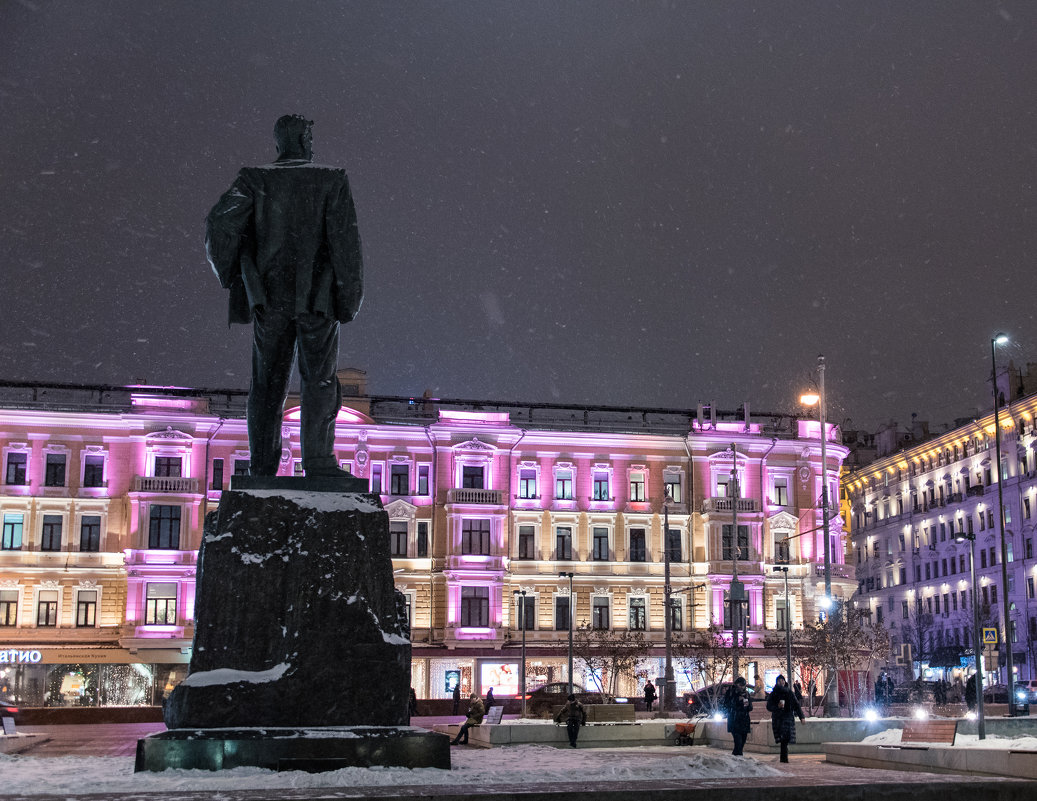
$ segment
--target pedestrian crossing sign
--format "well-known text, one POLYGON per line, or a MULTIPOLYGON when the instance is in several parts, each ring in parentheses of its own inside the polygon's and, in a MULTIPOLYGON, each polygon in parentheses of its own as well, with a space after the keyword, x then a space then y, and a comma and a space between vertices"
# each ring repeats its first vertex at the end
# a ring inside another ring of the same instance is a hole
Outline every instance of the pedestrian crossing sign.
POLYGON ((984 627, 982 631, 983 645, 997 645, 998 641, 998 632, 996 628, 990 627, 984 627))

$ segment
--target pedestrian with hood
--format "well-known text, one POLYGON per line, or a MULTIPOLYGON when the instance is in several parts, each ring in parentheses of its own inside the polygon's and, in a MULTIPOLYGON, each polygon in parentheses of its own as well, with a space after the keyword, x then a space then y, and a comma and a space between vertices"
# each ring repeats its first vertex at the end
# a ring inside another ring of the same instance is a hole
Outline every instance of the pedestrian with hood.
POLYGON ((783 675, 779 675, 776 679, 774 687, 767 701, 767 708, 771 713, 772 730, 776 742, 780 744, 780 762, 788 763, 788 744, 795 744, 795 717, 799 717, 801 722, 806 721, 802 710, 794 694, 788 686, 783 675))
POLYGON ((494 693, 492 687, 490 687, 487 692, 484 704, 486 712, 489 712, 490 708, 494 705, 495 701, 494 693))
POLYGON ((751 727, 750 713, 752 709, 752 700, 747 688, 746 680, 739 676, 725 694, 724 703, 727 713, 727 731, 732 734, 734 745, 732 754, 741 756, 751 727))
POLYGON ((471 727, 481 725, 485 712, 485 708, 482 699, 475 693, 471 693, 470 698, 470 705, 468 709, 466 721, 459 730, 455 738, 451 741, 451 745, 468 744, 469 738, 469 730, 471 727))
POLYGON ((461 697, 461 688, 459 682, 455 684, 452 692, 453 706, 452 714, 456 715, 459 714, 460 701, 461 697))
POLYGON ((574 694, 569 694, 567 702, 555 717, 555 722, 560 723, 564 721, 566 725, 569 742, 572 748, 576 748, 579 731, 580 727, 586 724, 586 712, 583 706, 576 698, 574 694))

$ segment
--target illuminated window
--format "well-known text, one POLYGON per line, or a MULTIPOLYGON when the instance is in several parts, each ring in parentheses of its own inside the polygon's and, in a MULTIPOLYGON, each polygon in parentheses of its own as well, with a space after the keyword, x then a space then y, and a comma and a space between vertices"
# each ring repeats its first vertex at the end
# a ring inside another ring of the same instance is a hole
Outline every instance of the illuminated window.
POLYGON ((97 594, 97 590, 80 590, 77 594, 76 627, 92 627, 96 625, 97 594))
POLYGON ((0 626, 17 626, 17 617, 19 594, 15 588, 10 590, 0 590, 0 626))
POLYGON ((647 629, 646 606, 645 598, 641 597, 629 598, 629 629, 633 631, 644 631, 647 629))
POLYGON ((644 473, 632 473, 630 479, 630 502, 645 502, 645 477, 644 473))
POLYGON ((57 627, 58 590, 42 590, 38 592, 37 601, 37 617, 36 624, 40 627, 57 627))
POLYGON ((24 516, 21 514, 4 514, 3 519, 2 541, 0 539, 0 549, 5 550, 19 550, 22 548, 23 536, 24 516))
POLYGON ((524 499, 532 499, 536 497, 536 469, 521 469, 519 472, 519 498, 524 499))
POLYGON ((670 500, 674 503, 683 503, 682 485, 680 473, 672 472, 664 472, 664 493, 669 495, 670 500))
POLYGON ((781 477, 774 480, 774 503, 779 506, 788 506, 788 478, 781 477))
POLYGON ((598 501, 605 501, 610 500, 609 480, 609 476, 607 472, 599 471, 595 471, 593 479, 593 500, 598 501))
POLYGON ((460 626, 488 627, 489 623, 489 587, 469 587, 461 587, 460 626))
POLYGON ((610 628, 609 599, 606 597, 596 597, 593 599, 592 612, 592 627, 597 630, 605 630, 610 628))
POLYGON ((561 500, 573 500, 573 475, 571 470, 558 470, 555 476, 555 498, 561 500))
POLYGON ((146 590, 145 625, 175 625, 177 620, 177 584, 173 582, 159 582, 157 583, 147 583, 146 590))
POLYGON ((429 495, 430 465, 419 465, 418 468, 417 494, 423 496, 429 495))

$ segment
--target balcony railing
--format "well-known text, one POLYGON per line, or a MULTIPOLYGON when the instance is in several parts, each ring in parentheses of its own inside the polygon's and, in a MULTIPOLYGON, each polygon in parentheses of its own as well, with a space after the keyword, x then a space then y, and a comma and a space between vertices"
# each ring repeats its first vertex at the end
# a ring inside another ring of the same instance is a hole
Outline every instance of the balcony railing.
POLYGON ((447 503, 495 505, 503 505, 504 501, 504 496, 503 491, 488 489, 456 488, 448 490, 447 499, 447 503))
POLYGON ((188 477, 135 476, 133 483, 133 492, 182 493, 192 494, 200 492, 200 479, 188 477))
POLYGON ((734 499, 721 497, 707 499, 703 502, 702 511, 703 514, 719 513, 723 512, 732 513, 732 503, 736 504, 736 511, 740 513, 751 513, 760 511, 758 503, 755 499, 743 498, 734 499))

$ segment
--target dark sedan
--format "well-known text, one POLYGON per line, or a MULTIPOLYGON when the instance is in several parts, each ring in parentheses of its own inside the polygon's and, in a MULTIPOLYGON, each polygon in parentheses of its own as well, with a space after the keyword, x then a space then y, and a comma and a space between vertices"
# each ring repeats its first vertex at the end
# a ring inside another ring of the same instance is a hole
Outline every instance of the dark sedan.
MULTIPOLYGON (((529 693, 527 697, 527 714, 536 717, 550 715, 553 711, 566 703, 569 687, 568 682, 557 682, 544 685, 529 693)), ((586 704, 602 704, 611 702, 611 697, 604 693, 589 690, 579 685, 573 684, 573 692, 579 702, 586 704)))

